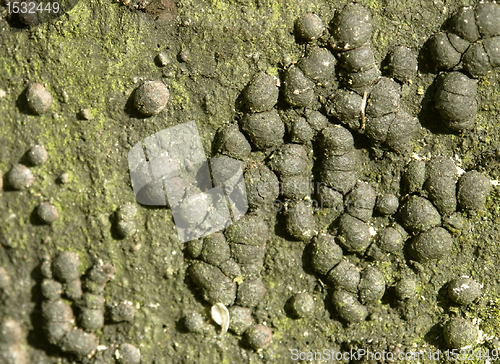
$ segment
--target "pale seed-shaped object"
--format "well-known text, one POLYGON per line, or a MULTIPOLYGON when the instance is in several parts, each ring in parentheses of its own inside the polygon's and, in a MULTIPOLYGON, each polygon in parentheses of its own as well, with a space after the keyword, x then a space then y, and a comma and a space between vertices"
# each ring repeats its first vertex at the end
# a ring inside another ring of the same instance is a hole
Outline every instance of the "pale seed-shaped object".
POLYGON ((230 319, 229 312, 225 305, 221 303, 216 303, 213 307, 212 305, 211 312, 212 318, 217 324, 221 326, 221 334, 225 334, 227 331, 229 327, 229 323, 230 319))

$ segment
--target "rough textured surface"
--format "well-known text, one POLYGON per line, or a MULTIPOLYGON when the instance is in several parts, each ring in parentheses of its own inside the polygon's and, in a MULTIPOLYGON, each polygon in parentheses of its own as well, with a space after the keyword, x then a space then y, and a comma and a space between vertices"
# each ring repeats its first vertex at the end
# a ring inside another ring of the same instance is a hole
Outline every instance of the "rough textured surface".
POLYGON ((238 244, 245 244, 255 246, 259 246, 267 242, 269 238, 269 228, 265 220, 263 220, 260 216, 254 215, 245 215, 245 216, 225 230, 225 235, 228 241, 237 243, 238 244))
POLYGON ((417 233, 439 225, 441 224, 441 217, 439 213, 429 200, 421 197, 413 196, 402 206, 401 213, 401 218, 406 229, 412 232, 417 233))
POLYGON ((470 171, 461 176, 458 186, 458 202, 460 207, 465 210, 478 210, 484 208, 488 195, 491 189, 491 185, 489 179, 485 176, 476 171, 470 171))
POLYGON ((239 159, 244 159, 248 156, 251 151, 251 147, 249 143, 246 139, 244 135, 240 132, 237 126, 238 125, 230 124, 229 125, 225 125, 221 128, 218 131, 214 141, 215 153, 220 153, 232 158, 239 159))
POLYGON ((195 333, 202 333, 207 327, 207 325, 204 318, 200 313, 196 312, 190 312, 185 315, 182 319, 182 323, 184 327, 188 332, 195 333))
MULTIPOLYGON (((454 236, 451 254, 420 266, 404 256, 387 255, 387 260, 370 261, 361 255, 349 255, 362 270, 368 263, 379 267, 391 288, 407 270, 414 275, 417 286, 412 297, 400 302, 390 291, 380 304, 369 308, 369 319, 356 325, 347 325, 330 302, 331 291, 313 271, 303 242, 290 241, 281 215, 267 214, 271 239, 260 269, 269 293, 252 313, 258 323, 266 322, 276 337, 260 354, 242 346, 240 337, 230 333, 225 336, 221 350, 217 329, 210 324, 206 336, 186 333, 176 324, 187 310, 198 312, 210 323, 202 293, 188 278, 189 254, 178 240, 170 209, 137 206, 136 225, 140 233, 118 240, 112 216, 118 207, 134 200, 126 157, 132 145, 162 129, 196 119, 206 155, 210 158, 215 132, 225 123, 238 123, 243 107, 237 98, 256 73, 263 72, 279 77, 283 88, 282 72, 301 59, 311 45, 332 49, 327 36, 308 45, 298 43, 293 33, 296 17, 307 12, 318 14, 326 26, 347 1, 223 1, 205 2, 194 0, 161 2, 168 10, 151 11, 151 7, 161 1, 130 1, 129 6, 109 1, 78 2, 74 9, 55 21, 27 29, 9 27, 2 12, 0 43, 0 100, 0 167, 5 181, 0 200, 0 263, 13 281, 9 289, 1 292, 0 314, 19 320, 28 339, 11 352, 29 352, 28 362, 51 363, 77 361, 45 342, 41 319, 36 314, 42 298, 38 286, 42 279, 38 269, 46 253, 55 258, 59 251, 70 250, 80 255, 82 273, 100 259, 117 264, 116 278, 105 287, 106 305, 129 300, 137 311, 134 321, 105 326, 98 339, 108 350, 96 352, 95 362, 114 363, 114 350, 124 342, 141 349, 142 363, 176 363, 287 362, 292 348, 306 351, 318 348, 418 351, 447 347, 441 327, 452 315, 445 285, 454 278, 468 274, 484 284, 481 299, 457 312, 477 321, 484 338, 499 336, 498 327, 498 187, 493 186, 482 210, 458 213, 463 219, 462 233, 454 236), (170 89, 170 99, 162 113, 145 119, 136 113, 131 95, 143 80, 163 79, 170 89), (35 144, 44 145, 51 157, 44 165, 31 169, 37 179, 25 191, 12 190, 4 177, 14 164, 23 163, 26 151, 35 144), (310 291, 317 299, 317 309, 309 320, 295 320, 286 316, 283 306, 292 293, 310 291), (31 82, 40 82, 54 97, 50 111, 34 116, 21 96, 31 82), (37 205, 52 198, 62 213, 58 221, 50 226, 34 225, 30 219, 37 205), (93 120, 81 120, 76 117, 81 108, 90 108, 93 120), (153 60, 162 51, 171 62, 160 68, 153 60), (189 47, 188 62, 179 62, 176 55, 189 47), (67 172, 69 182, 61 185, 57 178, 67 172)), ((415 139, 408 143, 412 151, 403 157, 378 146, 370 147, 367 138, 352 128, 358 157, 357 178, 372 184, 379 193, 394 193, 403 205, 406 192, 400 191, 401 172, 414 152, 422 161, 436 155, 457 156, 464 171, 476 170, 491 180, 498 180, 500 133, 498 98, 499 80, 498 68, 477 80, 478 103, 472 128, 455 135, 443 126, 434 107, 435 76, 423 45, 434 33, 448 29, 447 19, 464 5, 475 5, 473 1, 359 1, 371 16, 372 30, 369 37, 377 66, 397 45, 404 45, 419 54, 420 75, 402 87, 400 106, 419 121, 415 139)), ((315 85, 316 98, 310 105, 311 110, 296 109, 305 116, 312 111, 324 113, 323 104, 333 90, 315 85)), ((325 211, 317 211, 318 231, 336 235, 336 225, 324 217, 325 211)), ((377 234, 398 216, 376 216, 372 223, 377 234)), ((247 166, 266 164, 266 156, 255 148, 246 161, 247 166)), ((476 347, 484 350, 499 346, 487 339, 476 347)), ((312 171, 316 182, 324 182, 314 168, 320 169, 316 160, 312 171)), ((318 141, 314 139, 310 147, 318 159, 318 141)), ((283 113, 288 107, 282 99, 276 109, 283 113)), ((329 117, 329 123, 341 123, 335 117, 329 117)))
POLYGON ((394 292, 399 300, 408 300, 414 298, 417 286, 416 282, 415 281, 412 277, 402 277, 396 284, 394 292))
POLYGON ((277 197, 278 198, 280 188, 277 176, 265 165, 261 165, 257 166, 253 166, 244 173, 248 204, 252 208, 256 208, 260 207, 269 208, 277 197))
POLYGON ((477 83, 460 72, 452 72, 442 75, 437 81, 437 89, 435 101, 436 108, 440 114, 446 126, 453 131, 460 131, 472 127, 476 117, 477 105, 477 83))
POLYGON ((236 304, 245 307, 255 307, 263 300, 266 290, 264 283, 259 278, 254 280, 246 280, 241 284, 239 286, 237 295, 236 304))
POLYGON ((290 236, 295 239, 307 241, 311 239, 315 235, 316 229, 316 225, 315 220, 312 214, 312 208, 305 202, 301 201, 289 209, 286 213, 286 229, 290 236))
POLYGON ((62 284, 54 280, 50 279, 44 279, 41 286, 42 294, 47 300, 55 300, 60 298, 62 293, 62 284))
POLYGON ((76 253, 70 252, 61 252, 58 256, 53 262, 53 271, 56 278, 63 282, 69 282, 74 280, 79 277, 79 271, 80 261, 79 257, 76 253))
POLYGON ((315 131, 307 121, 305 118, 300 117, 292 121, 290 127, 291 141, 294 143, 304 144, 310 142, 314 137, 315 131))
POLYGON ((266 326, 258 324, 249 328, 245 334, 248 345, 256 350, 265 348, 269 346, 272 342, 273 336, 271 329, 266 326))
POLYGON ((360 127, 360 123, 362 104, 362 96, 361 96, 354 92, 343 89, 339 89, 329 97, 326 107, 328 114, 332 115, 340 122, 351 129, 358 130, 360 127))
POLYGON ((297 67, 293 66, 288 70, 284 82, 283 89, 285 99, 290 106, 300 108, 306 107, 310 105, 314 98, 314 83, 309 78, 305 76, 302 70, 297 67))
POLYGON ((270 110, 277 103, 279 92, 278 88, 276 85, 276 80, 273 76, 263 73, 258 73, 249 83, 243 93, 244 100, 249 111, 254 112, 261 112, 270 110))
POLYGON ((79 357, 85 356, 89 354, 97 348, 98 341, 95 335, 90 333, 86 333, 79 329, 74 328, 67 333, 63 338, 61 342, 61 350, 68 353, 73 354, 79 357))
POLYGON ((357 218, 367 223, 371 218, 376 201, 376 192, 370 184, 363 182, 358 181, 353 189, 346 197, 345 206, 346 204, 346 212, 352 216, 357 218))
POLYGON ((337 13, 333 21, 333 26, 332 33, 337 42, 337 47, 344 49, 351 49, 356 48, 365 44, 368 42, 372 31, 371 17, 368 11, 361 4, 353 3, 355 4, 350 4, 337 13))
POLYGON ((379 233, 377 244, 384 252, 396 254, 401 253, 404 242, 404 238, 401 233, 399 229, 392 227, 387 227, 379 233))
POLYGON ((385 279, 383 275, 378 268, 374 267, 368 267, 361 273, 361 277, 359 285, 359 294, 361 303, 366 304, 379 300, 382 298, 385 292, 386 284, 385 279))
POLYGON ((449 347, 455 349, 460 349, 467 346, 474 344, 476 342, 478 335, 477 328, 469 321, 465 319, 461 318, 453 318, 446 324, 443 330, 444 337, 449 347))
POLYGON ((7 182, 10 187, 18 190, 29 188, 32 184, 34 182, 35 178, 30 170, 25 166, 21 164, 16 164, 11 168, 6 176, 7 182))
POLYGON ((110 308, 110 317, 113 322, 122 322, 126 321, 129 322, 133 320, 135 316, 136 311, 132 304, 126 302, 122 302, 117 305, 110 308))
POLYGON ((357 298, 354 294, 341 290, 336 290, 332 296, 332 302, 336 309, 340 317, 344 320, 349 323, 359 323, 365 320, 368 314, 366 307, 360 304, 357 298))
POLYGON ((264 150, 281 145, 285 129, 284 124, 279 115, 274 109, 266 112, 251 114, 246 114, 241 121, 240 125, 243 131, 249 139, 252 144, 255 148, 264 150))
POLYGON ((309 41, 313 40, 317 38, 322 34, 324 30, 324 26, 323 22, 319 16, 315 14, 311 13, 307 13, 298 17, 295 23, 295 30, 297 34, 302 40, 309 41))
POLYGON ((28 152, 28 159, 31 165, 38 166, 42 165, 46 162, 48 158, 48 154, 46 149, 42 146, 36 146, 32 147, 28 152))
POLYGON ((290 301, 290 304, 293 315, 298 318, 302 318, 308 316, 312 314, 315 308, 315 304, 314 299, 309 293, 305 292, 304 293, 300 293, 293 296, 290 301))
POLYGON ((271 158, 269 164, 270 168, 279 176, 292 176, 306 173, 309 165, 309 162, 306 148, 299 144, 284 144, 271 158))
POLYGON ((371 235, 370 237, 369 227, 366 223, 359 219, 348 214, 343 214, 340 221, 339 236, 339 240, 342 246, 350 252, 362 252, 369 246, 371 235))
POLYGON ((448 286, 448 293, 451 300, 456 303, 460 305, 466 305, 471 303, 480 296, 481 292, 481 286, 474 279, 467 277, 459 277, 461 278, 456 278, 451 281, 448 286))
POLYGON ((317 82, 324 83, 333 82, 336 60, 332 53, 328 49, 317 47, 312 47, 308 52, 305 57, 300 60, 297 65, 303 71, 305 76, 317 82))
POLYGON ((331 235, 321 234, 316 237, 313 242, 311 251, 312 261, 311 261, 313 268, 317 273, 325 275, 336 265, 341 261, 342 257, 342 249, 335 243, 334 239, 331 235))
POLYGON ((31 111, 36 114, 41 114, 46 112, 50 109, 53 100, 50 92, 46 90, 44 86, 38 83, 34 83, 30 85, 26 91, 26 98, 28 105, 31 111))
POLYGON ((451 236, 444 228, 436 227, 421 233, 414 238, 411 245, 412 252, 418 261, 423 262, 432 259, 441 259, 451 252, 453 241, 451 236))
POLYGON ((229 308, 230 319, 229 330, 233 331, 236 335, 241 335, 252 325, 253 321, 251 313, 251 309, 235 305, 229 308))
POLYGON ((47 224, 50 224, 56 221, 59 217, 59 212, 56 206, 46 202, 44 202, 38 206, 36 211, 38 216, 40 220, 47 224))
POLYGON ((121 344, 117 352, 116 356, 118 360, 119 363, 124 364, 139 364, 141 360, 141 357, 140 350, 134 346, 130 344, 124 343, 125 344, 121 344))
POLYGON ((399 204, 398 198, 395 195, 391 194, 384 194, 378 196, 376 202, 376 210, 380 213, 384 215, 390 215, 394 214, 398 210, 399 204))
POLYGON ((134 104, 138 111, 142 114, 146 116, 150 116, 155 115, 162 111, 165 107, 169 99, 170 95, 167 86, 160 81, 148 81, 143 84, 135 91, 134 104))
POLYGON ((405 46, 398 46, 390 53, 388 63, 388 70, 390 75, 396 79, 402 82, 406 82, 410 81, 414 79, 416 75, 418 67, 417 62, 417 58, 415 54, 412 50, 405 46))
POLYGON ((336 290, 342 290, 353 293, 357 293, 360 280, 360 273, 356 266, 344 260, 343 260, 330 271, 328 275, 328 283, 332 285, 336 290))
POLYGON ((461 59, 461 55, 452 44, 449 39, 448 34, 444 32, 440 32, 432 36, 429 42, 429 49, 436 68, 441 69, 447 70, 453 68, 459 64, 461 59))

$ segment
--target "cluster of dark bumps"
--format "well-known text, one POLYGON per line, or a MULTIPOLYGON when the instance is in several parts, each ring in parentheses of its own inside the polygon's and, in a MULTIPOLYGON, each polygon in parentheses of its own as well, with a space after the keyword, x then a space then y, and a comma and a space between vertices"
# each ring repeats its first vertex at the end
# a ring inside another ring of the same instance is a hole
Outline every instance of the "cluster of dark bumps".
MULTIPOLYGON (((261 277, 266 246, 269 239, 269 228, 267 222, 259 216, 247 214, 237 222, 226 229, 224 234, 217 232, 203 239, 189 242, 187 248, 190 255, 197 260, 193 262, 189 269, 189 274, 192 280, 199 288, 205 300, 211 304, 221 303, 229 307, 231 320, 228 329, 239 335, 243 335, 255 325, 252 318, 251 312, 264 298, 266 289, 261 277)), ((191 331, 199 331, 198 326, 187 323, 186 328, 191 331)), ((247 334, 247 342, 252 343, 255 329, 247 334)), ((267 346, 268 342, 253 345, 257 349, 267 346)), ((259 332, 268 328, 260 328, 261 324, 256 330, 259 332)), ((189 323, 190 318, 186 317, 189 323)))
POLYGON ((80 261, 77 253, 67 252, 62 252, 51 262, 48 258, 43 262, 41 268, 44 279, 41 285, 42 294, 44 298, 42 305, 42 313, 44 320, 44 332, 49 343, 57 346, 64 352, 69 353, 81 358, 95 351, 98 345, 98 339, 94 333, 102 328, 104 324, 104 289, 107 282, 114 276, 115 268, 109 264, 96 265, 90 270, 82 288, 79 271, 80 261), (72 307, 63 301, 62 296, 74 302, 77 309, 77 322, 81 328, 74 326, 75 319, 72 307))
MULTIPOLYGON (((362 257, 376 262, 389 256, 408 257, 420 263, 443 258, 453 250, 453 236, 462 230, 462 220, 457 212, 483 209, 491 187, 489 179, 475 171, 461 172, 450 158, 435 156, 428 161, 412 160, 403 172, 403 189, 394 193, 378 193, 370 183, 359 181, 358 152, 354 146, 355 132, 366 135, 374 147, 393 151, 405 155, 412 151, 412 136, 417 127, 417 120, 401 109, 401 83, 410 82, 417 72, 417 60, 412 50, 400 45, 389 54, 389 77, 383 77, 371 49, 372 26, 368 10, 353 2, 337 13, 331 24, 330 49, 315 45, 308 47, 304 57, 286 69, 280 82, 273 76, 263 73, 256 74, 242 93, 244 112, 238 124, 227 124, 220 128, 214 141, 214 152, 246 162, 254 151, 265 155, 263 160, 247 164, 245 175, 249 208, 264 217, 276 203, 284 215, 286 231, 291 238, 310 243, 312 269, 333 289, 331 299, 340 318, 349 323, 364 321, 369 315, 368 306, 380 300, 386 291, 386 282, 383 274, 377 267, 369 265, 363 269, 350 262, 350 257, 362 257), (326 234, 314 215, 315 207, 325 208, 329 220, 326 234), (374 211, 380 216, 386 216, 387 225, 378 230, 373 229, 372 218, 374 211), (311 190, 310 180, 316 175, 321 184, 311 190), (280 87, 282 100, 290 107, 284 110, 279 107, 280 87), (324 97, 325 90, 331 91, 330 96, 324 97), (336 89, 336 75, 341 87, 336 89)), ((474 122, 477 86, 467 75, 455 70, 438 76, 435 104, 445 124, 454 131, 469 127, 474 122)), ((469 54, 479 47, 492 51, 491 45, 496 41, 495 25, 483 16, 483 4, 462 10, 452 18, 453 32, 446 34, 446 39, 452 39, 454 34, 465 34, 456 21, 464 26, 463 16, 473 14, 480 25, 478 36, 468 36, 469 47, 463 48, 463 68, 470 76, 477 77, 497 65, 491 57, 481 70, 485 72, 473 71, 474 65, 469 54)), ((295 28, 298 39, 306 43, 321 37, 325 29, 320 18, 313 14, 304 14, 296 21, 295 28)), ((289 302, 295 317, 305 317, 314 307, 314 299, 306 292, 294 296, 289 302)), ((414 295, 417 283, 410 277, 402 277, 393 289, 397 298, 403 301, 414 295)), ((196 263, 190 274, 204 292, 205 299, 213 305, 216 301, 205 292, 216 281, 202 282, 197 270, 205 263, 196 263)), ((444 335, 450 347, 461 347, 453 340, 457 318, 446 325, 444 335)), ((228 289, 219 292, 235 292, 234 283, 226 276, 228 289)), ((223 303, 232 305, 236 294, 231 293, 223 303)), ((488 4, 484 7, 496 12, 497 4, 488 4)), ((262 260, 263 252, 255 250, 255 257, 262 260)), ((226 248, 228 258, 235 254, 234 250, 226 248)), ((445 67, 437 61, 438 67, 449 69, 459 64, 445 67)))

